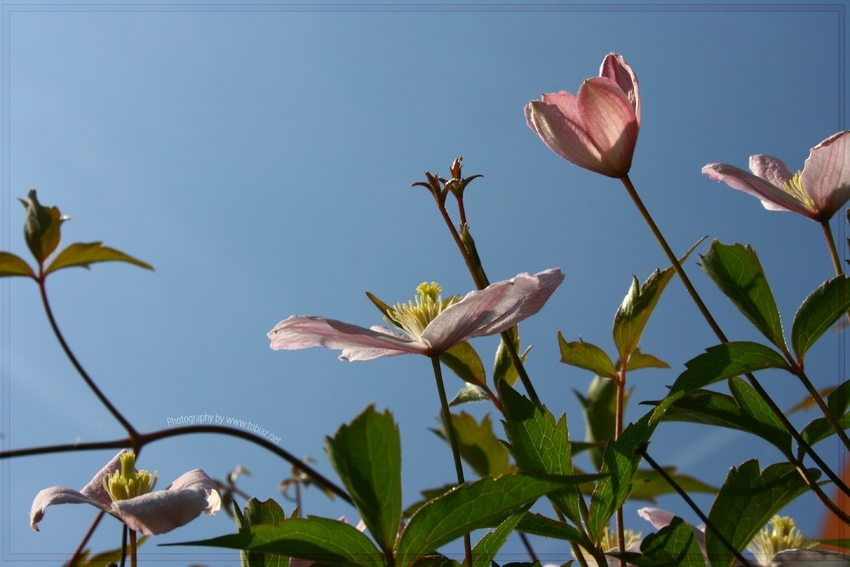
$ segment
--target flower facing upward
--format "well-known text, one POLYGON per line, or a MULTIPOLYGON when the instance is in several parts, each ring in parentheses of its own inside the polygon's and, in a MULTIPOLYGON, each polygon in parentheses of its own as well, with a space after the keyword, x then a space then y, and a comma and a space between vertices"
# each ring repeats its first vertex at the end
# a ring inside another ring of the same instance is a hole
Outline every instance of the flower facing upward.
POLYGON ((542 95, 542 100, 530 102, 524 109, 528 126, 537 133, 546 145, 560 156, 578 166, 614 178, 622 178, 629 172, 639 131, 641 118, 641 104, 637 77, 621 55, 611 53, 605 57, 600 69, 600 76, 584 80, 576 95, 564 91, 542 95))
POLYGON ((277 350, 296 350, 318 346, 342 350, 341 359, 351 361, 366 360, 403 354, 440 355, 455 345, 475 337, 497 334, 508 329, 539 311, 563 280, 563 274, 556 267, 533 275, 523 273, 512 279, 495 283, 482 290, 470 292, 462 299, 456 296, 442 300, 440 287, 434 283, 419 285, 416 302, 402 303, 386 310, 386 320, 404 333, 399 333, 384 327, 376 326, 369 329, 335 320, 312 316, 293 316, 281 322, 268 333, 271 348, 277 350))
POLYGON ((715 163, 704 166, 701 171, 715 181, 723 181, 731 187, 759 198, 766 209, 796 212, 818 222, 828 221, 850 198, 850 131, 842 131, 831 136, 813 148, 805 162, 803 170, 795 174, 779 159, 766 155, 754 155, 750 157, 750 173, 729 164, 715 163))
POLYGON ((762 565, 771 565, 776 555, 786 550, 798 550, 809 549, 817 546, 817 542, 804 537, 803 533, 798 530, 793 519, 789 517, 774 515, 766 527, 761 530, 746 548, 754 554, 757 561, 762 565))
POLYGON ((43 518, 46 507, 54 504, 77 503, 87 503, 107 512, 123 522, 131 529, 146 535, 154 535, 164 533, 187 523, 202 513, 213 515, 220 509, 221 500, 214 481, 199 469, 185 473, 164 490, 153 492, 157 474, 135 470, 135 454, 123 451, 117 455, 80 491, 64 487, 53 487, 42 490, 34 499, 30 516, 33 530, 38 531, 38 524, 43 518))

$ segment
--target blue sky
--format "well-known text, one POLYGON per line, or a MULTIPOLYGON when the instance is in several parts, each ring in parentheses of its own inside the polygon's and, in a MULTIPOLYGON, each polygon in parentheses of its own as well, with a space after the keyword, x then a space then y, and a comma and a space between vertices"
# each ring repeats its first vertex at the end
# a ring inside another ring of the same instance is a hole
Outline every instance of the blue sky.
MULTIPOLYGON (((257 423, 281 438, 280 447, 316 458, 319 471, 334 474, 323 452, 324 439, 370 404, 393 410, 402 434, 405 505, 417 500, 418 491, 452 481, 450 450, 430 432, 440 409, 427 361, 413 356, 346 364, 332 351, 270 352, 265 333, 290 314, 318 314, 368 326, 381 321, 365 290, 391 303, 412 298, 416 284, 436 279, 448 293, 465 293, 474 287, 427 191, 408 187, 427 171, 446 175, 455 156, 464 156, 465 174, 483 173, 467 190, 467 216, 491 281, 559 265, 567 278, 540 315, 520 327, 524 344, 535 344, 528 366, 536 387, 554 414, 566 413, 573 437, 583 439, 585 429, 573 390, 585 391, 591 376, 558 363, 556 332, 612 349, 611 322, 634 274, 642 280, 667 262, 619 182, 579 169, 552 153, 525 124, 523 106, 543 92, 575 91, 611 51, 623 54, 639 77, 644 117, 630 177, 671 244, 681 254, 702 236, 754 246, 773 286, 787 328, 801 299, 833 273, 819 226, 797 215, 765 211, 756 200, 700 175, 703 164, 720 161, 746 167, 749 154, 770 153, 799 170, 811 147, 846 126, 844 5, 751 4, 736 8, 718 4, 475 4, 241 5, 212 3, 84 4, 3 3, 2 248, 26 256, 19 199, 33 186, 41 199, 73 217, 63 229, 65 242, 99 240, 153 264, 155 273, 120 264, 59 272, 47 284, 59 326, 89 373, 139 430, 167 429, 169 418, 206 412, 257 423)), ((50 332, 32 281, 2 280, 2 448, 119 438, 123 431, 76 376, 50 332)), ((51 508, 37 534, 28 527, 29 504, 39 489, 58 484, 81 488, 113 453, 105 451, 15 459, 2 463, 2 563, 54 563, 67 559, 95 514, 84 506, 51 508)), ((261 498, 274 497, 290 466, 253 445, 212 435, 171 439, 145 448, 142 466, 159 471, 161 486, 196 466, 219 478, 239 464, 254 472, 240 487, 261 498)), ((630 420, 647 411, 633 402, 660 398, 688 360, 717 342, 675 279, 649 324, 642 347, 671 364, 671 370, 635 372, 630 420)), ((779 457, 746 435, 671 424, 660 429, 651 447, 654 459, 711 483, 720 484, 728 468, 756 456, 764 467, 779 457)), ((716 290, 691 259, 685 268, 730 338, 758 340, 756 333, 716 290)), ((820 342, 807 369, 819 387, 843 380, 845 339, 836 333, 820 342)), ((209 537, 235 529, 223 513, 157 538, 154 544, 209 537)), ((235 555, 157 548, 145 545, 160 560, 233 564, 235 555)), ((357 520, 354 509, 311 492, 304 503, 306 513, 357 520)), ((765 376, 765 384, 784 408, 801 399, 804 390, 783 375, 765 376)), ((806 533, 816 534, 823 512, 812 500, 802 499, 789 509, 806 533)), ((118 545, 119 525, 108 519, 93 540, 97 551, 118 545)), ((534 545, 547 562, 566 559, 563 543, 539 539, 534 545)), ((659 504, 696 522, 680 500, 670 497, 659 504)), ((487 361, 498 343, 485 338, 474 343, 487 361)), ((626 526, 649 532, 629 505, 626 526)), ((845 225, 838 217, 832 222, 843 256, 845 225)), ((523 560, 520 546, 511 541, 503 560, 523 560)), ((826 443, 821 451, 836 464, 840 455, 826 443)), ((480 418, 490 408, 467 407, 480 418)))

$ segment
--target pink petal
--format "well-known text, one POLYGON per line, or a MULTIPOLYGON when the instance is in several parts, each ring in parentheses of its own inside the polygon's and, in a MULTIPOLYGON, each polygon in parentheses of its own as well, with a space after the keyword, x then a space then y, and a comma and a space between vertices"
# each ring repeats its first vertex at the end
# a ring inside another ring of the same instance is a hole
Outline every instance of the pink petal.
POLYGON ((801 181, 805 191, 812 199, 819 214, 817 220, 829 220, 850 198, 850 131, 842 131, 828 138, 812 149, 803 169, 801 181))
POLYGON ((38 531, 37 524, 43 519, 46 507, 59 504, 89 504, 111 513, 110 507, 75 490, 69 488, 56 486, 45 489, 38 493, 33 502, 31 509, 30 517, 31 527, 34 531, 38 531))
POLYGON ((758 154, 750 157, 749 164, 750 171, 758 177, 777 187, 781 187, 787 182, 792 180, 794 174, 782 161, 777 158, 768 155, 758 154))
POLYGON ((645 507, 638 510, 637 512, 640 517, 650 522, 655 529, 659 530, 669 525, 675 517, 675 515, 671 513, 661 509, 650 507, 645 507))
POLYGON ((271 340, 271 348, 275 350, 295 350, 319 346, 327 348, 343 350, 347 360, 369 360, 375 358, 411 353, 416 354, 428 354, 429 348, 406 337, 384 333, 335 320, 311 316, 292 316, 278 324, 268 335, 271 340))
POLYGON ((112 504, 112 498, 104 487, 104 480, 115 472, 121 469, 120 457, 128 451, 122 449, 102 468, 80 492, 84 495, 92 499, 101 503, 105 510, 112 504))
POLYGON ((756 197, 760 199, 765 207, 772 210, 782 210, 795 212, 811 218, 815 218, 816 212, 778 187, 757 176, 731 165, 719 163, 705 165, 702 169, 702 173, 716 181, 722 181, 731 187, 756 197))
POLYGON ((539 273, 533 276, 523 273, 510 280, 503 281, 493 284, 482 290, 469 293, 464 299, 448 308, 437 316, 424 330, 421 337, 431 345, 433 352, 440 353, 457 344, 475 337, 493 335, 508 329, 539 311, 564 279, 564 275, 556 267, 539 273))
POLYGON ((600 69, 599 77, 605 77, 614 81, 624 93, 631 104, 636 118, 637 126, 640 127, 641 115, 641 105, 638 82, 635 74, 631 67, 626 63, 622 55, 611 53, 604 59, 600 69))
POLYGON ((129 528, 147 535, 157 535, 184 525, 195 518, 203 512, 212 515, 220 508, 221 502, 220 496, 215 488, 215 483, 199 468, 183 475, 165 490, 150 493, 127 500, 113 502, 112 513, 126 523, 129 528))
POLYGON ((635 115, 635 111, 626 95, 614 81, 603 77, 599 77, 584 81, 577 95, 579 111, 584 127, 600 155, 600 167, 594 171, 612 177, 618 178, 627 174, 630 168, 638 134, 638 123, 635 115))
POLYGON ((601 166, 601 156, 596 146, 584 128, 579 119, 576 99, 569 93, 563 92, 544 96, 542 101, 532 101, 525 108, 527 123, 550 149, 563 158, 580 167, 597 172, 601 166))

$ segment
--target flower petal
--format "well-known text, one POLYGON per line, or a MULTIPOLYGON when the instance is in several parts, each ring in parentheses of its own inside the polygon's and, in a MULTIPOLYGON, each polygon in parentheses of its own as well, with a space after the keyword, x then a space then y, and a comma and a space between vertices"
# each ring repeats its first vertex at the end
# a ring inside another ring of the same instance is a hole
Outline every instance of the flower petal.
POLYGON ((601 167, 601 156, 595 144, 582 125, 578 113, 576 99, 571 93, 561 92, 543 96, 543 101, 532 101, 525 108, 527 123, 550 149, 563 158, 580 167, 597 172, 601 167))
POLYGON ((33 502, 30 515, 31 528, 35 531, 39 531, 37 525, 43 518, 47 506, 59 504, 89 504, 111 513, 110 507, 95 499, 89 497, 78 491, 65 487, 54 486, 43 490, 38 493, 33 502))
POLYGON ((605 77, 614 81, 624 93, 631 104, 633 108, 638 128, 640 126, 641 116, 641 103, 638 83, 636 75, 632 69, 625 61, 622 55, 611 53, 603 61, 600 68, 600 77, 605 77))
POLYGON ((756 197, 760 199, 765 208, 773 210, 782 210, 795 212, 814 219, 817 212, 796 199, 791 195, 780 188, 757 176, 729 164, 715 163, 706 165, 702 169, 702 173, 716 181, 722 181, 731 187, 756 197))
POLYGON ((277 325, 268 335, 271 340, 271 348, 275 350, 296 350, 319 346, 332 349, 344 350, 345 360, 365 360, 408 353, 419 354, 428 354, 428 347, 408 338, 376 331, 340 321, 311 316, 292 316, 277 325))
POLYGON ((630 168, 638 134, 638 124, 633 106, 618 84, 604 76, 585 80, 580 88, 577 96, 578 108, 583 125, 601 155, 601 167, 596 171, 608 176, 618 178, 627 174, 630 168))
POLYGON ((539 311, 565 277, 557 267, 539 273, 533 276, 523 273, 510 280, 502 281, 491 285, 483 290, 470 292, 462 301, 452 305, 436 317, 426 328, 421 335, 422 339, 430 344, 434 353, 442 353, 452 346, 475 337, 493 335, 508 329, 539 311))
POLYGON ((830 219, 850 198, 850 131, 842 131, 828 138, 812 149, 805 163, 801 178, 803 188, 813 201, 815 206, 819 213, 817 220, 821 221, 830 219))
POLYGON ((165 490, 150 493, 130 499, 113 502, 112 513, 126 523, 129 528, 147 535, 157 535, 184 525, 202 513, 213 514, 220 508, 221 500, 213 481, 201 469, 196 469, 183 475, 165 490))
POLYGON ((786 164, 777 158, 763 154, 750 156, 749 163, 750 172, 777 187, 781 187, 787 182, 791 181, 794 174, 786 165, 786 164))
POLYGON ((104 486, 104 480, 115 472, 121 469, 121 456, 128 451, 122 450, 109 461, 92 479, 80 492, 84 495, 100 503, 103 509, 109 509, 113 500, 104 486))

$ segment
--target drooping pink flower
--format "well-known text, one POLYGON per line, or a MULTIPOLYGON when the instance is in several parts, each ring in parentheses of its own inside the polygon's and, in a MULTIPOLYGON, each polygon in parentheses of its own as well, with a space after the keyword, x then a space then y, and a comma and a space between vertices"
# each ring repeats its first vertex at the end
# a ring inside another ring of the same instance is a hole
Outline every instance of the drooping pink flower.
POLYGON ((600 76, 584 80, 576 96, 565 91, 542 95, 542 100, 530 102, 525 108, 527 123, 554 152, 577 166, 614 178, 622 178, 629 172, 639 132, 641 117, 641 104, 637 77, 621 55, 611 53, 605 57, 600 69, 600 76))
POLYGON ((342 350, 340 359, 352 361, 366 360, 403 354, 440 355, 455 345, 475 337, 493 335, 506 330, 539 311, 564 278, 559 269, 555 268, 532 275, 523 273, 510 280, 495 283, 482 290, 470 292, 463 299, 451 298, 444 300, 437 296, 440 290, 436 284, 420 286, 420 296, 415 304, 399 304, 387 320, 402 330, 404 334, 377 325, 369 329, 335 320, 312 316, 293 316, 281 322, 268 333, 271 348, 277 350, 298 350, 317 346, 342 350))
POLYGON ((831 136, 812 148, 802 171, 795 174, 779 159, 766 155, 754 155, 749 158, 750 173, 729 164, 715 163, 704 166, 701 171, 713 180, 725 182, 731 187, 759 198, 766 209, 796 212, 818 222, 828 221, 850 198, 850 131, 842 131, 831 136))
POLYGON ((215 482, 200 469, 193 470, 182 475, 167 488, 156 492, 152 491, 156 478, 145 471, 134 471, 133 466, 134 459, 132 453, 121 451, 80 491, 58 486, 45 489, 39 492, 32 505, 30 517, 32 530, 38 531, 38 524, 43 518, 47 506, 58 504, 90 504, 110 514, 123 522, 131 529, 146 535, 156 535, 170 531, 187 523, 202 513, 213 515, 220 509, 221 501, 215 482), (127 476, 139 475, 132 483, 126 483, 127 476), (142 492, 135 496, 134 491, 142 492))

